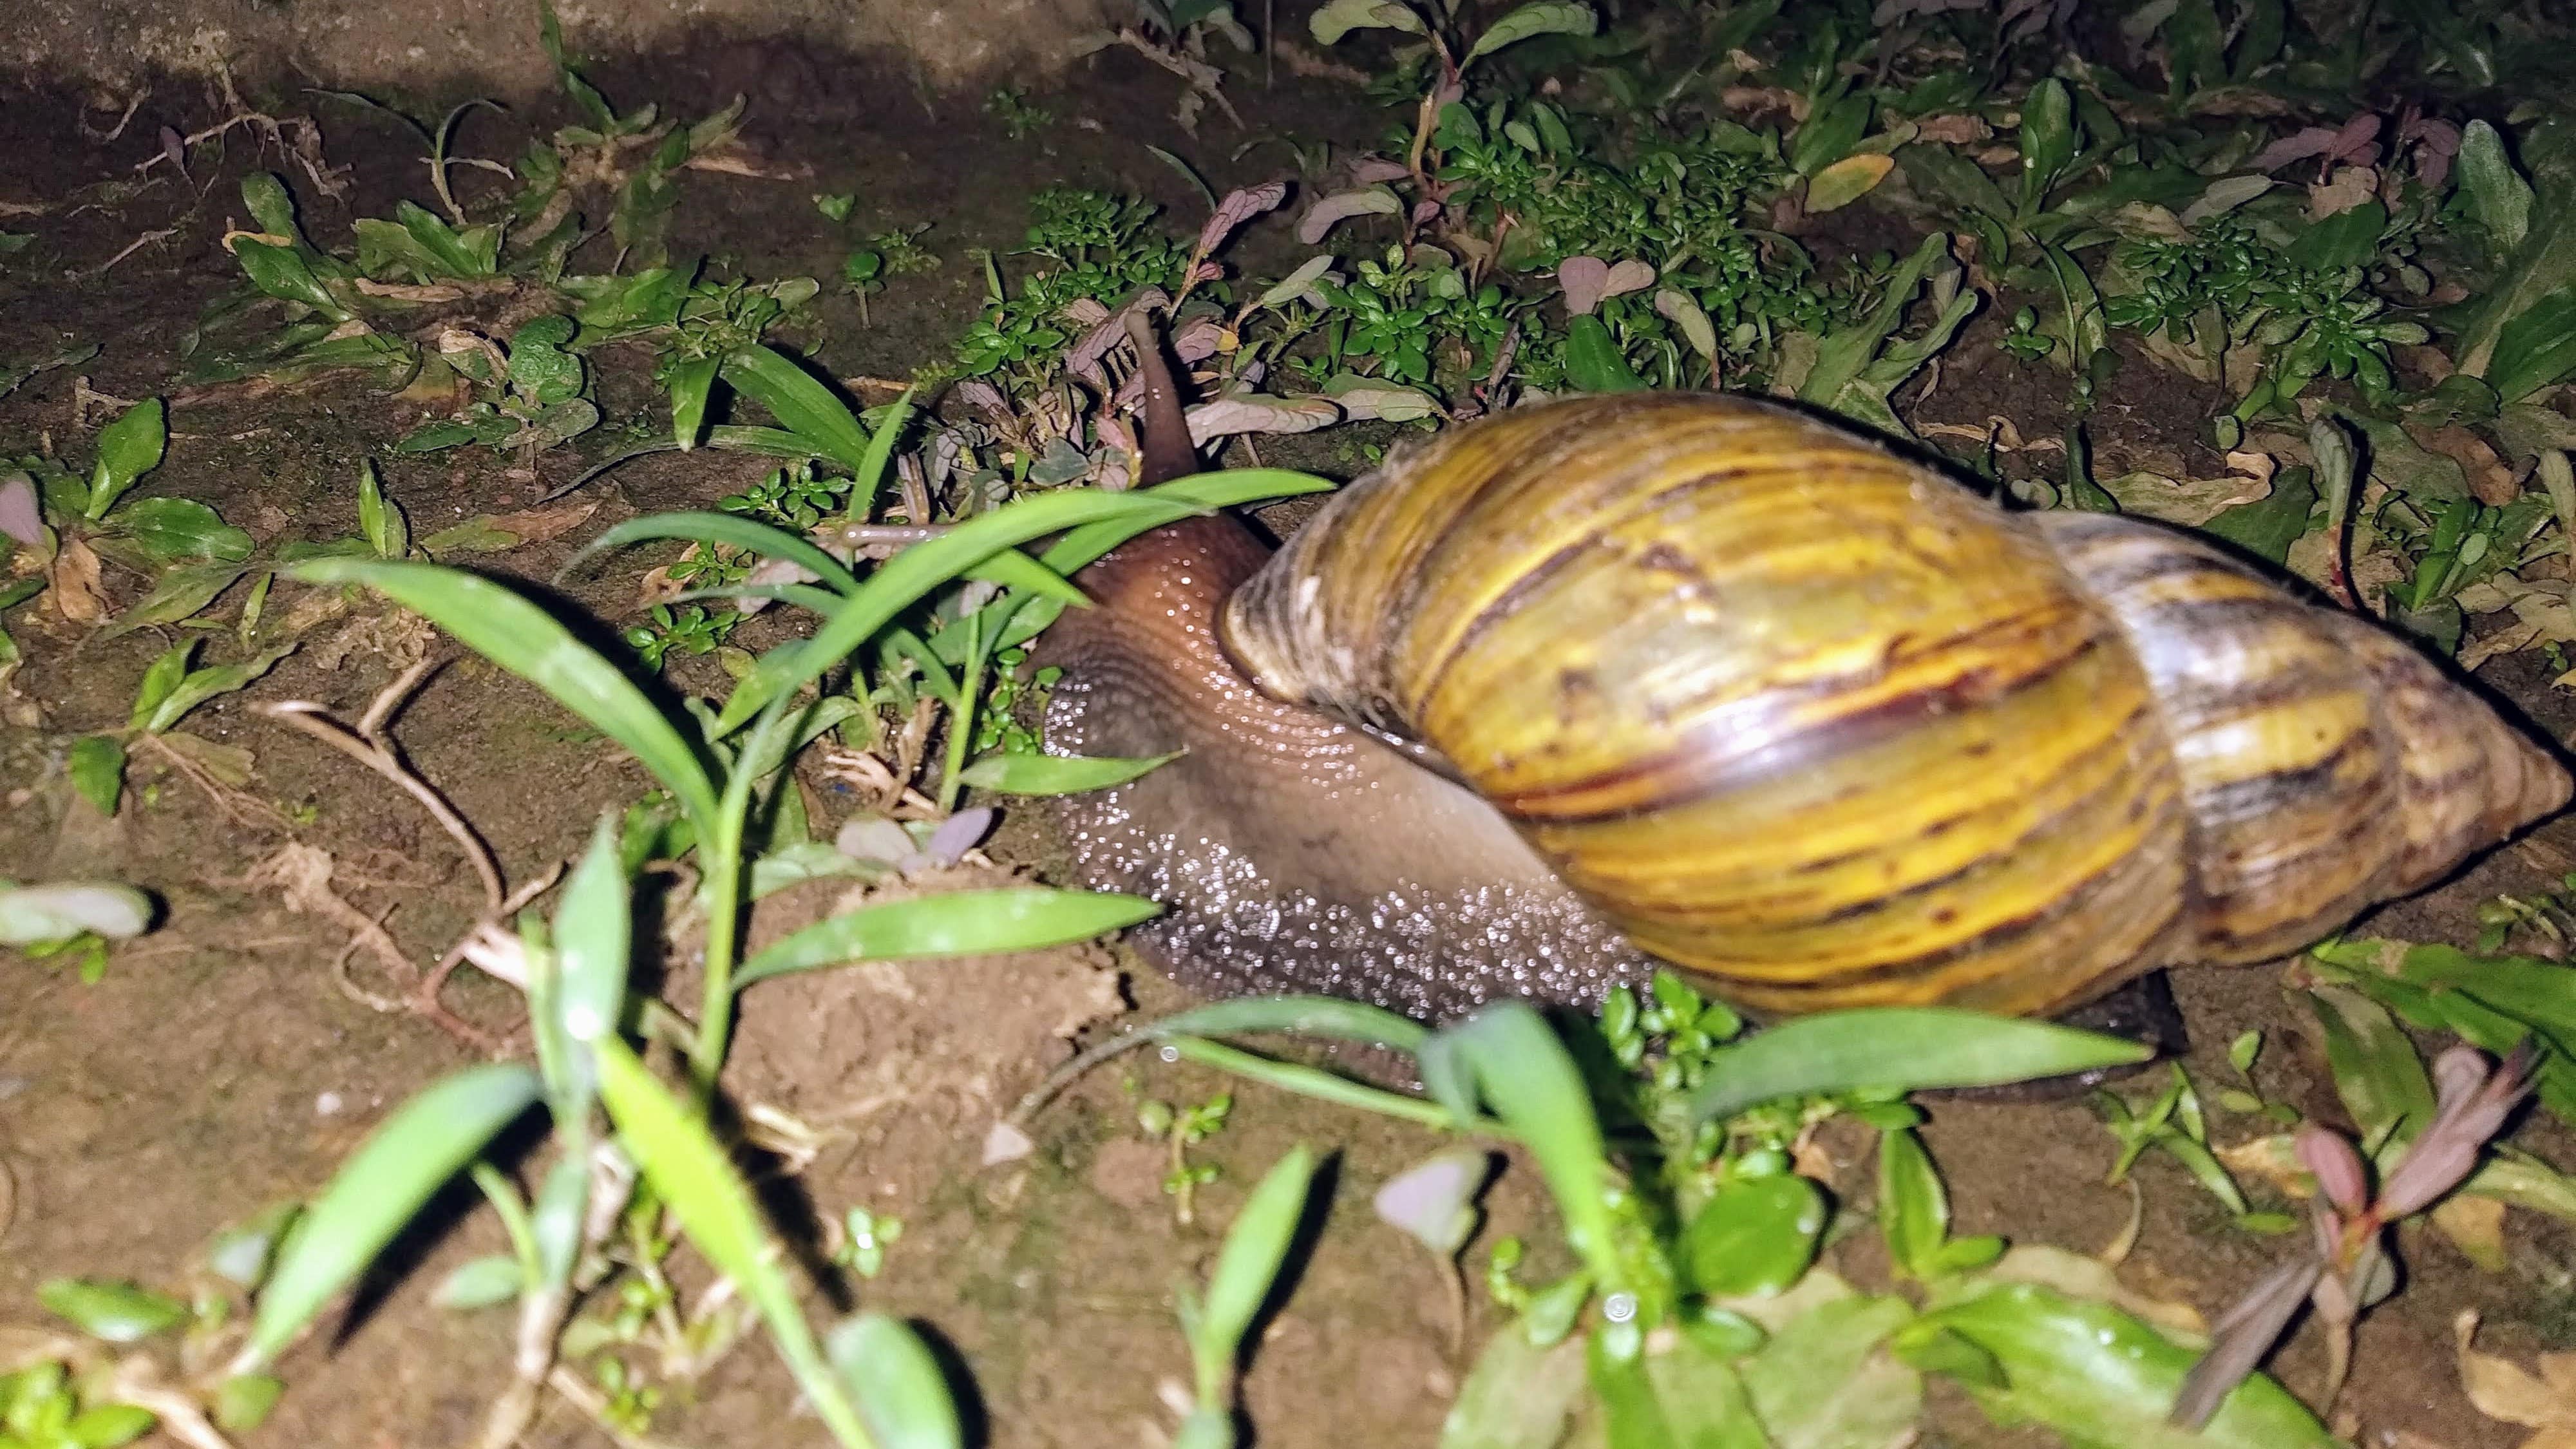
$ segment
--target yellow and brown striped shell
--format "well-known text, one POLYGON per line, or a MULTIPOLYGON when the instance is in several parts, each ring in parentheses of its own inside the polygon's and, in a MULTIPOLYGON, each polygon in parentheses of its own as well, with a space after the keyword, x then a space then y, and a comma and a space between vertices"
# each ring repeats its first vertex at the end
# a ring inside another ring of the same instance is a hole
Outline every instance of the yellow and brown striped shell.
POLYGON ((1224 649, 1263 690, 1381 732, 1485 797, 1573 889, 1642 949, 1700 974, 1721 997, 1774 1015, 1869 1003, 1944 1003, 2026 1015, 2060 1012, 2168 963, 2262 961, 2328 934, 2367 906, 2420 888, 2568 800, 2567 772, 2411 648, 2367 622, 2301 601, 2187 534, 2109 515, 2008 514, 1923 468, 1799 413, 1751 400, 1654 392, 1538 404, 1460 428, 1344 490, 1231 597, 1221 625, 1224 649))

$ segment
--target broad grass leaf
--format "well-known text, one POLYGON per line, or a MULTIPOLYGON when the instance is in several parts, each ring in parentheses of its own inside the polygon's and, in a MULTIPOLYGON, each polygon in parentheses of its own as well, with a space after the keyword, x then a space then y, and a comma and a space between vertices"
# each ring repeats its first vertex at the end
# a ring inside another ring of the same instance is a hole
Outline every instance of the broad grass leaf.
POLYGON ((720 370, 726 383, 765 406, 785 427, 828 458, 864 478, 872 440, 853 412, 832 390, 784 354, 755 343, 726 356, 720 370))
POLYGON ((673 440, 681 451, 695 449, 704 426, 710 398, 722 359, 710 357, 677 362, 672 368, 670 385, 673 440))
POLYGON ((1177 757, 1177 753, 1144 758, 1077 757, 1005 753, 985 756, 959 773, 964 785, 1017 796, 1055 796, 1105 789, 1137 778, 1177 757))
POLYGON ((534 603, 493 581, 436 565, 334 557, 304 562, 284 570, 289 577, 312 584, 364 584, 426 617, 487 658, 545 690, 556 701, 630 751, 675 796, 702 834, 712 837, 718 814, 718 794, 697 752, 665 715, 619 670, 534 603))
POLYGON ((2336 1441, 2304 1406, 2268 1378, 2253 1377, 2232 1391, 2208 1426, 2196 1433, 2173 1428, 2164 1419, 2196 1356, 2114 1306, 2071 1298, 2029 1283, 1982 1286, 1963 1299, 1926 1314, 1926 1322, 1957 1333, 1992 1356, 2003 1370, 2006 1388, 1964 1384, 1991 1416, 2006 1422, 2037 1420, 2079 1444, 2119 1445, 2123 1449, 2329 1449, 2336 1441))
POLYGON ((268 672, 274 665, 297 647, 294 641, 262 651, 246 661, 191 671, 165 698, 161 699, 141 725, 146 734, 163 733, 199 705, 215 697, 241 689, 268 672))
POLYGON ((689 1240, 719 1272, 732 1279, 763 1319, 810 1404, 842 1445, 863 1449, 871 1440, 822 1355, 781 1265, 785 1256, 766 1230, 750 1190, 699 1115, 689 1112, 613 1034, 596 1043, 601 1095, 624 1146, 644 1178, 677 1217, 689 1240))
POLYGON ((1622 1279, 1608 1204, 1604 1144, 1592 1100, 1574 1060, 1545 1020, 1526 1003, 1508 999, 1487 1006, 1437 1035, 1472 1073, 1479 1094, 1537 1161, 1565 1222, 1568 1242, 1607 1288, 1622 1279))
POLYGON ((773 650, 727 702, 716 723, 719 734, 738 728, 779 694, 795 690, 878 635, 906 607, 1004 549, 1086 523, 1120 518, 1138 524, 1138 531, 1204 510, 1148 494, 1070 489, 1018 499, 942 535, 909 548, 881 566, 837 612, 826 619, 811 639, 796 647, 773 650))
MULTIPOLYGON (((1338 485, 1315 475, 1280 469, 1237 469, 1198 474, 1133 494, 1210 509, 1329 491, 1338 485)), ((1069 530, 1040 556, 1041 563, 1060 574, 1072 574, 1127 540, 1160 524, 1143 517, 1091 522, 1069 530)))
POLYGON ((919 1335, 905 1322, 872 1312, 849 1319, 827 1334, 825 1345, 830 1362, 856 1400, 858 1412, 873 1433, 879 1449, 959 1449, 964 1440, 953 1397, 939 1365, 919 1335))
POLYGON ((797 564, 812 573, 839 594, 847 595, 857 590, 858 581, 845 565, 806 538, 741 515, 709 511, 690 511, 647 515, 616 525, 584 545, 565 570, 593 555, 643 541, 672 539, 734 547, 797 564))
POLYGON ((862 907, 797 931, 756 954, 734 976, 737 991, 758 979, 857 961, 1003 954, 1087 940, 1155 916, 1162 908, 1140 897, 1030 886, 956 892, 862 907))
POLYGON ((1948 1008, 1891 1007, 1858 1009, 1800 1018, 1763 1030, 1714 1054, 1692 1111, 1702 1121, 1730 1116, 1756 1104, 1782 1097, 1874 1087, 1896 1090, 1993 1085, 2141 1062, 2153 1053, 2143 1044, 2043 1022, 1999 1017, 1948 1008))
POLYGON ((324 1192, 289 1231, 255 1309, 248 1339, 230 1371, 249 1372, 267 1365, 320 1312, 326 1302, 358 1276, 444 1183, 484 1150, 493 1137, 540 1099, 537 1073, 520 1064, 495 1064, 465 1069, 417 1093, 354 1152, 324 1192))
POLYGON ((2319 1024, 2337 1093, 2362 1133, 2363 1147, 2371 1153, 2430 1124, 2437 1106, 2434 1085, 2412 1040, 2382 1006, 2356 991, 2332 985, 2310 988, 2310 1004, 2319 1024))
POLYGON ((158 497, 141 499, 118 511, 109 524, 119 533, 141 547, 159 565, 187 562, 238 564, 248 559, 256 546, 248 532, 225 524, 208 505, 186 499, 158 497))
MULTIPOLYGON (((1278 1277, 1306 1206, 1316 1164, 1312 1150, 1300 1142, 1283 1155, 1252 1192, 1230 1226, 1210 1277, 1206 1296, 1189 1337, 1204 1389, 1231 1368, 1240 1351, 1244 1336, 1278 1277)), ((1213 1395, 1202 1392, 1202 1404, 1213 1395)))
POLYGON ((1857 154, 1845 157, 1823 168, 1808 183, 1805 209, 1812 214, 1831 212, 1857 200, 1875 188, 1895 168, 1893 157, 1875 154, 1857 154))

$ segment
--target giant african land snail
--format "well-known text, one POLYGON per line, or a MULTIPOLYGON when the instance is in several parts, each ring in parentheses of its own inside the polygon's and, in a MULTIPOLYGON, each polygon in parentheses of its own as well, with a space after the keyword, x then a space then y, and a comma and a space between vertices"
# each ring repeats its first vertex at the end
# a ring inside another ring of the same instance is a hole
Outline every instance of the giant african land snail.
MULTIPOLYGON (((1064 672, 1047 714, 1049 748, 1077 754, 1183 757, 1117 790, 1069 801, 1064 816, 1084 884, 1142 892, 1172 909, 1139 935, 1148 957, 1186 983, 1222 994, 1316 990, 1440 1019, 1502 993, 1580 1004, 1664 959, 1758 1016, 1894 1002, 2061 1014, 2170 963, 2263 961, 2330 933, 2369 905, 2420 889, 2568 800, 2568 773, 2412 648, 2361 618, 2304 602, 2190 534, 2111 515, 2008 512, 1839 428, 1772 404, 1724 396, 1642 393, 1535 404, 1452 429, 1341 491, 1275 554, 1233 518, 1193 519, 1131 542, 1080 576, 1100 607, 1063 615, 1040 647, 1064 672)), ((1149 338, 1149 440, 1173 437, 1179 406, 1149 338)), ((1148 476, 1185 467, 1165 443, 1148 476)))

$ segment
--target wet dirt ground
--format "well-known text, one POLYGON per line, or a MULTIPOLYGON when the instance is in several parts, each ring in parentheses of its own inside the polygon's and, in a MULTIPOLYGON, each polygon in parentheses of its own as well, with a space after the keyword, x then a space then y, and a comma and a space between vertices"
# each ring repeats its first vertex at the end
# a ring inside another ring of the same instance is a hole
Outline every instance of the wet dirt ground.
MULTIPOLYGON (((418 1016, 377 1012, 341 986, 397 995, 402 984, 337 921, 292 910, 258 868, 291 842, 330 852, 338 891, 424 964, 474 919, 480 893, 449 841, 383 780, 254 713, 257 703, 301 697, 354 715, 425 641, 364 611, 324 626, 257 687, 208 706, 188 727, 257 757, 246 799, 221 801, 141 757, 127 809, 110 822, 73 798, 62 751, 81 731, 121 723, 138 673, 176 630, 100 640, 21 611, 23 713, 0 729, 0 876, 120 876, 167 901, 163 928, 116 952, 103 982, 14 958, 0 961, 0 1166, 15 1202, 0 1211, 0 1322, 34 1320, 40 1280, 72 1275, 168 1282, 217 1230, 315 1188, 391 1106, 477 1053, 418 1016)), ((1442 1278, 1422 1252, 1366 1210, 1375 1186, 1436 1145, 1428 1134, 1237 1085, 1231 1125, 1198 1153, 1224 1170, 1185 1227, 1159 1185, 1166 1162, 1130 1125, 1136 1095, 1195 1102, 1232 1084, 1140 1056, 1091 1077, 1039 1119, 1035 1154, 1001 1170, 978 1167, 985 1128, 1089 1030, 1180 997, 1104 949, 835 973, 749 993, 732 1090, 822 1129, 818 1155, 778 1196, 792 1224, 865 1206, 906 1223, 881 1278, 816 1291, 917 1318, 964 1366, 972 1420, 993 1446, 1157 1444, 1173 1422, 1161 1393, 1188 1375, 1170 1289, 1201 1274, 1244 1191, 1295 1140, 1333 1150, 1331 1207, 1252 1364, 1245 1408, 1263 1446, 1429 1445, 1459 1375, 1442 1278)), ((608 90, 698 114, 752 80, 747 136, 790 181, 693 174, 674 217, 673 252, 710 252, 750 277, 833 276, 852 235, 926 221, 942 266, 857 305, 832 291, 779 332, 841 376, 904 376, 971 319, 984 283, 968 249, 1014 244, 1031 190, 1072 184, 1144 194, 1187 223, 1201 204, 1147 143, 1187 156, 1218 190, 1280 173, 1281 149, 1237 150, 1260 135, 1367 143, 1387 124, 1347 85, 1286 75, 1229 87, 1246 129, 1210 115, 1193 138, 1173 124, 1171 78, 1119 54, 1041 95, 1056 124, 1017 140, 967 98, 927 107, 906 84, 759 50, 602 70, 608 90), (816 214, 814 192, 859 196, 846 228, 816 214)), ((86 140, 69 97, 30 94, 0 106, 0 197, 40 249, 0 275, 0 350, 15 357, 76 337, 102 352, 0 399, 0 450, 75 443, 74 381, 128 399, 169 391, 177 339, 233 275, 219 244, 243 168, 281 165, 245 132, 219 170, 141 172, 158 126, 206 123, 193 94, 176 85, 146 101, 116 141, 86 140), (82 189, 139 176, 153 185, 119 197, 82 189)), ((583 466, 562 450, 528 480, 481 461, 384 454, 423 411, 344 380, 280 393, 216 389, 173 404, 170 460, 144 486, 205 501, 263 538, 352 532, 357 462, 373 453, 419 536, 470 516, 525 507, 583 466)), ((469 1442, 507 1365, 503 1317, 439 1311, 427 1296, 451 1266, 503 1247, 492 1216, 460 1191, 406 1238, 354 1309, 284 1362, 289 1394, 247 1445, 398 1446, 469 1442)), ((2404 1238, 2405 1291, 2364 1320, 2349 1408, 2377 1445, 2513 1446, 2523 1432, 2479 1417, 2458 1390, 2450 1333, 2461 1308, 2486 1314, 2485 1347, 2511 1353, 2576 1344, 2576 1244, 2559 1224, 2517 1211, 2507 1219, 2508 1270, 2482 1272, 2436 1236, 2404 1238)), ((634 800, 646 778, 529 688, 467 656, 438 673, 394 726, 415 765, 486 835, 514 884, 573 854, 600 810, 634 800)), ((2102 1181, 2115 1149, 2093 1112, 2077 1104, 1936 1106, 1928 1134, 1963 1231, 2095 1251, 2122 1232, 2132 1199, 2102 1181)), ((2268 1268, 2279 1242, 2240 1231, 2169 1159, 2140 1165, 2145 1218, 2126 1281, 2214 1315, 2268 1268)), ((2312 1024, 2268 970, 2179 974, 2203 1083, 2224 1079, 2227 1042, 2263 1028, 2262 1089, 2331 1122, 2339 1116, 2312 1024)), ((649 1433, 657 1444, 821 1442, 768 1347, 755 1337, 665 1402, 649 1433)), ((585 537, 636 513, 706 505, 758 478, 753 461, 644 458, 571 495, 592 510, 560 536, 485 561, 513 579, 547 581, 585 537)), ((1929 399, 1905 395, 1918 423, 2012 418, 2028 439, 2060 433, 2064 387, 2003 357, 1991 315, 1969 330, 1929 399)), ((354 168, 343 200, 297 191, 320 245, 423 188, 419 154, 399 129, 323 109, 329 159, 354 168)), ((2364 928, 2418 939, 2467 940, 2479 900, 2551 881, 2576 861, 2576 822, 2563 822, 2364 928)), ((2102 451, 2161 449, 2214 469, 2199 441, 2216 401, 2136 362, 2115 379, 2093 425, 2102 451)), ((631 621, 638 576, 659 554, 588 565, 555 586, 614 625, 631 621)), ((659 430, 646 356, 599 358, 609 424, 659 430)), ((2576 715, 2534 662, 2502 660, 2487 681, 2564 739, 2576 715)), ((1492 1196, 1490 1232, 1548 1236, 1530 1173, 1508 1171, 1492 1196)), ((1941 1400, 1925 1444, 2045 1444, 1941 1400)), ((467 1021, 506 1027, 516 995, 464 972, 446 1000, 467 1021)), ((474 117, 460 141, 469 154, 512 155, 541 117, 474 117)), ((814 918, 834 893, 810 886, 763 903, 756 935, 814 918)), ((1869 1200, 1866 1141, 1829 1137, 1840 1196, 1869 1200)), ((527 1443, 597 1444, 598 1430, 552 1402, 527 1443)), ((2275 1364, 2293 1390, 2313 1391, 2325 1357, 2307 1332, 2275 1364)), ((1236 254, 1255 270, 1288 250, 1287 223, 1274 218, 1236 254)), ((699 659, 672 669, 675 686, 713 694, 723 676, 699 659)), ((1021 833, 994 853, 1041 866, 1045 844, 1021 833)), ((2566 1141, 2534 1128, 2521 1140, 2572 1166, 2566 1141)), ((1470 1345, 1503 1320, 1476 1292, 1470 1345)), ((2218 1114, 2217 1141, 2254 1136, 2253 1123, 2218 1114)))

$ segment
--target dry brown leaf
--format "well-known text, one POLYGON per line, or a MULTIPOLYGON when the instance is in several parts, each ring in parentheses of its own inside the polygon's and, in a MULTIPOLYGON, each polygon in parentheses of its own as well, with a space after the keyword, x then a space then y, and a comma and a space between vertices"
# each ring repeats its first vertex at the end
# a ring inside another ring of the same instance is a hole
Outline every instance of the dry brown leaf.
POLYGON ((2265 466, 2259 474, 2241 471, 2214 478, 2193 479, 2173 477, 2143 469, 2102 480, 2100 485, 2118 501, 2123 511, 2171 523, 2197 527, 2226 509, 2261 499, 2271 493, 2269 458, 2264 458, 2265 466))
POLYGON ((93 622, 105 616, 106 608, 99 592, 100 564, 96 554, 85 541, 75 537, 62 540, 54 558, 47 567, 48 583, 47 597, 61 617, 76 624, 93 622))
POLYGON ((2312 221, 2320 221, 2374 199, 2378 189, 2378 174, 2369 167, 2345 166, 2337 169, 2328 181, 2309 186, 2309 215, 2312 221))
POLYGON ((2489 507, 2503 507, 2521 494, 2512 470, 2488 443, 2466 427, 2454 424, 2436 428, 2408 428, 2408 432, 2425 448, 2458 461, 2470 489, 2479 502, 2489 507))
POLYGON ((2501 1357, 2475 1351, 2472 1346, 2479 1319, 2475 1310, 2467 1310, 2454 1321, 2457 1358, 2464 1393, 2481 1413, 2490 1418, 2538 1430, 2520 1449, 2576 1449, 2576 1353, 2544 1353, 2538 1357, 2538 1376, 2501 1357))
POLYGON ((2097 1258, 2047 1245, 2021 1245, 2011 1248, 1986 1273, 1995 1280, 2046 1286, 2075 1297, 2109 1303, 2185 1340, 2204 1338, 2208 1328, 2200 1313, 2188 1303, 2155 1298, 2136 1292, 2120 1282, 2110 1265, 2097 1258))
POLYGON ((251 779, 255 766, 255 755, 246 748, 223 744, 187 731, 171 730, 157 737, 161 744, 193 765, 218 783, 233 789, 244 789, 251 779))
POLYGON ((1982 118, 1967 114, 1951 114, 1929 117, 1918 122, 1918 139, 1927 142, 1961 145, 1983 142, 1992 138, 1993 130, 1982 118))
POLYGON ((2497 1199, 2459 1193, 2436 1206, 2429 1215, 2432 1225, 2478 1267, 2490 1273, 2504 1271, 2506 1261, 2503 1228, 2505 1204, 2497 1199))
POLYGON ((484 520, 491 527, 518 537, 522 544, 549 541, 584 521, 597 509, 598 501, 569 502, 547 507, 537 507, 506 514, 491 516, 484 520))
POLYGON ((2214 1154, 2232 1174, 2262 1178, 2293 1199, 2305 1199, 2313 1194, 2313 1179, 2306 1167, 2298 1161, 2291 1135, 2280 1134, 2250 1140, 2233 1146, 2214 1148, 2214 1154))

